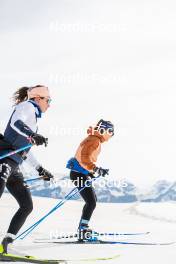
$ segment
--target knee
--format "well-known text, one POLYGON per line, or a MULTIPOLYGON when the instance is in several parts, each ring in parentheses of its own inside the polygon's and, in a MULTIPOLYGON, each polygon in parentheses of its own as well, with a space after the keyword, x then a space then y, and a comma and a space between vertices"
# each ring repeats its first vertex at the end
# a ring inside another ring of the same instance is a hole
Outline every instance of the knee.
POLYGON ((92 204, 93 211, 96 207, 96 203, 97 205, 96 200, 94 200, 92 204))
POLYGON ((87 205, 91 210, 92 212, 96 207, 96 199, 93 200, 87 203, 87 205))
POLYGON ((93 210, 96 208, 97 202, 97 196, 95 195, 93 200, 92 198, 92 202, 91 202, 93 210))
POLYGON ((23 213, 26 215, 29 215, 33 210, 33 204, 32 203, 21 207, 20 206, 20 210, 24 212, 23 213))
POLYGON ((31 204, 28 208, 29 215, 33 210, 33 204, 31 204))

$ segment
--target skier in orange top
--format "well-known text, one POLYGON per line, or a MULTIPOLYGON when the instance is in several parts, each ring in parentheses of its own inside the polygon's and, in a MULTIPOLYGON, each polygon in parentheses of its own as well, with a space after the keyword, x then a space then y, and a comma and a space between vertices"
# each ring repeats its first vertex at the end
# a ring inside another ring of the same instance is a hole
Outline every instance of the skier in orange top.
POLYGON ((71 170, 70 173, 70 178, 74 183, 76 187, 80 190, 80 194, 85 202, 81 218, 78 229, 78 234, 79 240, 87 240, 91 236, 92 232, 88 224, 94 210, 96 206, 97 198, 93 186, 87 187, 86 182, 91 178, 95 177, 94 174, 97 173, 99 175, 104 177, 108 172, 109 170, 101 168, 96 166, 97 158, 101 151, 101 144, 109 140, 114 134, 114 125, 109 121, 104 121, 102 118, 95 127, 90 127, 87 131, 88 135, 81 143, 78 148, 76 152, 75 157, 70 159, 67 164, 67 168, 71 170), (83 190, 82 188, 86 185, 86 186, 83 190))

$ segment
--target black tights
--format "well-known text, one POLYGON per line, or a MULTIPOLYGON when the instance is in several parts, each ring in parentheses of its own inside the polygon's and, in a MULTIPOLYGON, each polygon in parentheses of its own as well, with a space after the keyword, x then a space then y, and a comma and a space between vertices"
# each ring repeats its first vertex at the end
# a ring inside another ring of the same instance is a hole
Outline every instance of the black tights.
POLYGON ((0 197, 1 197, 4 191, 5 186, 6 186, 8 190, 13 196, 15 198, 19 205, 19 209, 18 210, 15 214, 12 219, 9 227, 7 233, 10 233, 16 235, 24 223, 27 217, 31 212, 33 209, 33 204, 31 195, 30 191, 28 187, 25 183, 23 179, 23 176, 19 169, 18 164, 9 159, 3 159, 0 163, 0 197))
MULTIPOLYGON (((85 187, 80 193, 81 197, 84 199, 85 203, 84 208, 83 206, 82 216, 81 218, 89 221, 96 206, 97 198, 93 187, 91 186, 89 187, 85 187)), ((70 177, 71 179, 74 183, 77 188, 78 186, 78 190, 79 190, 83 187, 85 183, 88 178, 87 176, 77 172, 73 171, 70 172, 70 177)))

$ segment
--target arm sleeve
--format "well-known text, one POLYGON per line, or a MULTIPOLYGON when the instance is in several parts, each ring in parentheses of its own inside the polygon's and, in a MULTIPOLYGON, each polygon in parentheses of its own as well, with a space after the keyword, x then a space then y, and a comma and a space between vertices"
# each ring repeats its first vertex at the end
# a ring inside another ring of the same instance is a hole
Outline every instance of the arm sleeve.
POLYGON ((30 149, 30 153, 29 151, 26 157, 25 162, 26 162, 32 167, 36 169, 40 167, 41 165, 40 164, 31 151, 30 149))
POLYGON ((97 166, 92 162, 91 157, 92 153, 98 148, 99 144, 99 142, 97 141, 87 141, 84 145, 81 152, 81 162, 86 166, 88 170, 92 170, 97 166))
POLYGON ((19 120, 15 121, 14 125, 18 130, 24 134, 26 135, 24 136, 30 136, 34 133, 33 132, 23 121, 19 120))
POLYGON ((25 104, 18 105, 16 108, 11 120, 10 126, 17 132, 22 135, 26 137, 27 137, 33 134, 34 133, 30 128, 27 123, 29 120, 33 119, 33 117, 35 114, 35 110, 32 104, 30 104, 26 102, 25 104))

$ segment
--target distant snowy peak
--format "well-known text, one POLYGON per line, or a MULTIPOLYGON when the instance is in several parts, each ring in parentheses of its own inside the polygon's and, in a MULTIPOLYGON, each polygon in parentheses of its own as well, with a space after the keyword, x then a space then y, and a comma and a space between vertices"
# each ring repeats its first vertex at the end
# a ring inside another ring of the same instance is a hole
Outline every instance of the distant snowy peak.
POLYGON ((172 201, 176 201, 176 182, 158 181, 153 187, 151 191, 144 197, 143 197, 142 201, 147 202, 159 202, 172 201))

